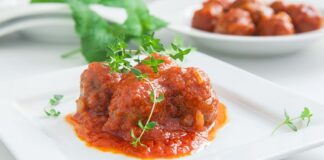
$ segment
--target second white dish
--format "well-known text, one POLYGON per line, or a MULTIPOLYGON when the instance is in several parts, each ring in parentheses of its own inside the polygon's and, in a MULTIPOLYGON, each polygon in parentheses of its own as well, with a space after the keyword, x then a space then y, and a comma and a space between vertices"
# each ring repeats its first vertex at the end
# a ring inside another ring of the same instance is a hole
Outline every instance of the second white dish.
POLYGON ((233 54, 243 56, 250 55, 256 56, 277 55, 295 53, 306 48, 324 36, 324 30, 323 28, 319 30, 306 33, 289 36, 262 37, 242 36, 226 35, 201 31, 191 27, 191 19, 194 11, 201 5, 204 0, 162 0, 154 2, 150 6, 150 11, 155 15, 165 20, 170 23, 168 28, 177 33, 190 37, 197 47, 198 48, 202 48, 209 49, 216 52, 218 54, 233 54))

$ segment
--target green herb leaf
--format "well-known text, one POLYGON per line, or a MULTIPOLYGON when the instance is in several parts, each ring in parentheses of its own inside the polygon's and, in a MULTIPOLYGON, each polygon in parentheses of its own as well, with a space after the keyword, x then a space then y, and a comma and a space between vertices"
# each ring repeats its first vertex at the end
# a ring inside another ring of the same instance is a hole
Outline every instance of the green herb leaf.
POLYGON ((142 72, 140 70, 133 68, 132 67, 131 72, 136 76, 141 76, 142 74, 142 72))
POLYGON ((51 106, 55 106, 58 105, 63 98, 65 96, 61 95, 54 95, 53 98, 52 97, 49 101, 49 103, 51 106))
MULTIPOLYGON (((119 39, 112 43, 113 44, 108 45, 108 49, 109 49, 107 53, 108 59, 107 57, 106 64, 111 67, 109 68, 114 72, 120 72, 118 73, 126 72, 130 71, 132 66, 131 65, 128 59, 132 57, 126 50, 127 44, 122 41, 122 40, 119 39)), ((137 69, 134 69, 134 72, 137 73, 141 71, 135 71, 137 69)))
POLYGON ((141 120, 138 121, 138 126, 142 129, 144 129, 144 126, 141 120))
POLYGON ((142 47, 144 50, 145 51, 150 54, 153 53, 157 53, 165 50, 165 49, 162 43, 160 43, 160 39, 158 39, 154 38, 154 33, 147 35, 143 35, 142 38, 142 47))
POLYGON ((290 118, 289 114, 285 111, 284 110, 284 114, 285 118, 284 121, 280 123, 280 124, 276 126, 272 133, 272 135, 281 127, 284 125, 286 125, 292 130, 296 132, 298 131, 298 130, 297 126, 293 123, 293 121, 298 120, 303 120, 307 119, 307 126, 309 125, 311 118, 313 115, 310 110, 309 108, 305 107, 303 111, 304 112, 301 112, 300 116, 294 118, 290 118))
MULTIPOLYGON (((128 42, 133 39, 136 43, 141 41, 141 36, 155 31, 166 26, 168 24, 157 17, 151 16, 143 0, 31 0, 32 3, 60 2, 65 2, 70 6, 75 23, 75 29, 81 40, 81 49, 82 53, 86 60, 90 62, 97 61, 103 61, 106 59, 107 45, 115 40, 124 34, 124 41, 128 42), (90 9, 90 4, 98 4, 113 7, 121 7, 126 9, 128 16, 127 21, 123 24, 116 24, 108 22, 90 9)), ((153 42, 153 44, 156 45, 156 41, 153 42)))
POLYGON ((308 126, 311 120, 311 117, 314 115, 310 112, 309 108, 305 107, 303 112, 301 113, 300 118, 303 120, 307 119, 307 126, 308 126))
POLYGON ((191 52, 191 48, 185 49, 184 50, 177 46, 176 44, 172 43, 171 42, 171 46, 175 53, 171 53, 170 55, 172 59, 173 58, 174 60, 178 60, 177 59, 181 61, 185 60, 184 59, 184 56, 190 53, 191 52))
POLYGON ((160 96, 156 98, 155 102, 158 103, 162 102, 164 99, 164 95, 160 94, 162 95, 158 95, 160 96))
POLYGON ((46 115, 46 116, 51 117, 58 117, 61 113, 58 111, 52 108, 48 110, 44 109, 44 111, 46 115))
POLYGON ((291 129, 296 132, 298 131, 297 127, 290 121, 285 124, 291 129))
POLYGON ((137 139, 137 138, 134 133, 133 128, 130 132, 130 134, 133 139, 137 139))
POLYGON ((284 112, 285 120, 288 121, 290 120, 290 118, 287 112, 286 113, 286 109, 284 112))
POLYGON ((154 128, 156 126, 156 122, 154 122, 152 121, 148 123, 145 127, 146 130, 150 130, 154 128))
POLYGON ((47 3, 52 2, 61 3, 65 2, 65 0, 31 0, 31 3, 47 3))
POLYGON ((149 60, 143 60, 142 62, 152 68, 153 72, 156 73, 158 72, 158 69, 159 65, 163 63, 165 61, 158 59, 156 59, 152 56, 151 55, 149 60))
POLYGON ((150 101, 153 102, 155 101, 155 95, 153 89, 150 93, 150 101))
POLYGON ((155 97, 154 91, 151 91, 150 94, 150 101, 155 103, 159 103, 164 100, 164 95, 162 94, 158 96, 160 97, 155 97))
POLYGON ((141 80, 148 77, 148 75, 146 74, 141 74, 143 73, 139 70, 135 68, 131 68, 131 72, 140 80, 141 80))
POLYGON ((134 140, 130 143, 135 147, 137 147, 138 141, 135 140, 134 142, 134 140))
POLYGON ((55 109, 53 107, 57 106, 63 98, 65 96, 58 94, 57 94, 53 96, 49 101, 50 108, 48 109, 44 108, 44 112, 46 116, 51 117, 58 117, 61 113, 55 109))

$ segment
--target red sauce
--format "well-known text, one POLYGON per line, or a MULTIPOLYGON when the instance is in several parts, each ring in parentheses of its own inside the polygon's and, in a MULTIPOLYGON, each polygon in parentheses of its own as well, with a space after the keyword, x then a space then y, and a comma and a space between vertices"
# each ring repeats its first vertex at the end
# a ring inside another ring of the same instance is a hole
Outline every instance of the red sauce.
MULTIPOLYGON (((175 150, 171 144, 177 143, 176 141, 168 143, 171 145, 155 145, 153 150, 157 150, 157 148, 165 151, 161 153, 152 153, 148 152, 153 148, 133 147, 129 142, 109 134, 101 131, 91 130, 87 129, 74 118, 72 114, 66 116, 66 121, 72 125, 78 137, 83 141, 90 147, 93 147, 101 151, 115 153, 119 154, 123 154, 127 156, 146 159, 149 158, 175 158, 189 155, 193 152, 207 145, 211 141, 215 138, 217 131, 226 124, 228 118, 225 106, 222 103, 219 107, 219 112, 216 119, 215 124, 208 133, 208 138, 204 135, 196 134, 192 133, 187 135, 181 139, 181 141, 190 143, 192 149, 188 149, 186 146, 178 147, 177 151, 173 151, 175 150), (191 140, 193 139, 197 140, 194 142, 191 140)), ((142 142, 146 144, 154 143, 153 141, 142 142)))
POLYGON ((202 71, 196 68, 181 68, 167 57, 155 54, 155 58, 164 60, 164 62, 159 68, 159 74, 153 73, 150 67, 140 63, 136 68, 147 74, 157 90, 158 94, 162 94, 166 97, 162 102, 157 104, 152 119, 158 124, 151 130, 146 132, 140 141, 147 146, 145 147, 140 146, 134 147, 131 143, 132 139, 129 132, 133 130, 135 135, 139 135, 141 130, 137 125, 138 119, 145 123, 151 108, 151 104, 149 96, 150 92, 150 88, 147 82, 138 80, 133 74, 112 74, 107 66, 100 63, 95 63, 89 64, 89 68, 81 75, 81 93, 80 97, 77 101, 77 113, 66 116, 66 120, 73 126, 76 133, 81 140, 85 141, 88 146, 94 147, 102 151, 107 151, 115 153, 120 153, 129 156, 140 158, 173 158, 188 155, 205 146, 213 139, 217 130, 224 125, 227 119, 226 110, 225 106, 218 101, 213 91, 208 78, 202 71))

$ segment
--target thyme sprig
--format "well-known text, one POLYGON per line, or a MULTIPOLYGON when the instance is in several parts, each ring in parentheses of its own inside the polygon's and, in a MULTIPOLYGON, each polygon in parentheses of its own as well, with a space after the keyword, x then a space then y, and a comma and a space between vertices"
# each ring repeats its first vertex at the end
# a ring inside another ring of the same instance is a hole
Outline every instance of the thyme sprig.
POLYGON ((47 117, 57 117, 62 113, 54 108, 54 107, 58 105, 63 98, 65 96, 58 94, 56 95, 55 95, 50 99, 48 103, 49 103, 49 106, 46 108, 44 108, 44 112, 47 117))
POLYGON ((285 125, 289 127, 292 130, 296 132, 298 131, 298 127, 294 124, 294 121, 298 120, 302 120, 303 121, 307 120, 306 126, 310 126, 309 125, 311 121, 311 117, 312 119, 313 115, 310 110, 309 108, 305 107, 304 109, 298 117, 291 118, 287 112, 285 110, 284 113, 285 119, 279 124, 275 127, 272 133, 273 136, 277 130, 281 127, 285 125))
POLYGON ((157 124, 157 122, 151 120, 155 109, 157 104, 162 102, 164 99, 164 94, 158 94, 153 82, 149 79, 148 75, 135 68, 132 62, 141 63, 145 64, 151 68, 154 73, 158 73, 158 68, 164 61, 160 59, 156 59, 152 54, 162 54, 169 55, 172 59, 183 61, 185 55, 189 53, 191 49, 183 49, 175 44, 171 44, 172 50, 166 51, 165 47, 160 41, 160 39, 155 38, 154 34, 143 35, 141 45, 135 50, 127 49, 127 45, 122 39, 118 39, 114 44, 108 46, 107 60, 105 64, 109 66, 113 72, 124 73, 131 73, 135 75, 138 80, 142 80, 148 83, 151 89, 149 96, 152 106, 148 117, 145 123, 143 124, 142 120, 138 120, 137 125, 141 130, 141 133, 137 136, 135 135, 134 130, 130 130, 130 135, 132 139, 131 143, 134 147, 141 146, 146 146, 140 141, 145 133, 153 129, 157 124), (140 59, 139 54, 147 54, 149 58, 147 59, 140 59))

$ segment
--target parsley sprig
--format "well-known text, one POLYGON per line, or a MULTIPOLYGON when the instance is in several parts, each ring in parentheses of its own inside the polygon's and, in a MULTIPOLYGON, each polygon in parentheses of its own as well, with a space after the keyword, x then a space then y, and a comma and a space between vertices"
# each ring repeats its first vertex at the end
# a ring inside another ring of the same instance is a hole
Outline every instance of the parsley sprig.
POLYGON ((62 113, 54 108, 54 107, 58 105, 63 98, 65 96, 61 95, 54 95, 49 101, 49 106, 46 108, 44 108, 44 112, 47 117, 57 117, 62 113))
MULTIPOLYGON (((168 23, 156 17, 151 15, 146 5, 143 0, 31 0, 32 3, 42 3, 61 2, 67 4, 71 10, 71 14, 75 23, 75 30, 80 39, 80 51, 88 62, 103 61, 106 59, 105 53, 108 51, 106 45, 117 39, 122 35, 124 36, 125 42, 130 42, 137 43, 142 36, 149 32, 153 32, 165 27, 168 23), (92 10, 90 6, 94 4, 110 7, 124 8, 127 12, 127 20, 123 24, 119 24, 108 21, 92 10)), ((144 47, 159 44, 158 40, 151 41, 146 41, 149 44, 143 44, 144 47)), ((70 52, 62 56, 66 57, 76 52, 70 52)))
POLYGON ((310 110, 309 108, 305 107, 303 111, 298 117, 291 118, 287 112, 285 111, 284 113, 285 119, 279 124, 275 127, 272 133, 273 136, 277 130, 281 127, 285 125, 289 127, 292 130, 296 132, 298 131, 298 127, 294 124, 294 121, 298 120, 307 121, 306 126, 310 126, 309 125, 311 121, 311 117, 312 119, 313 115, 310 110))
POLYGON ((164 94, 159 94, 153 83, 150 79, 148 75, 135 68, 132 62, 141 63, 145 64, 151 68, 154 73, 159 73, 158 68, 164 61, 160 59, 156 59, 152 54, 160 54, 169 55, 172 59, 183 61, 185 55, 187 55, 192 49, 183 49, 179 46, 173 43, 170 48, 173 48, 170 50, 166 50, 164 46, 160 41, 160 39, 155 38, 154 34, 143 35, 141 45, 139 45, 137 50, 127 49, 127 44, 122 40, 124 39, 119 39, 110 45, 108 47, 107 59, 105 63, 107 65, 111 68, 111 71, 121 73, 131 73, 135 75, 138 80, 142 80, 148 83, 151 89, 149 96, 152 106, 148 117, 145 123, 142 122, 142 120, 138 120, 137 125, 141 130, 141 133, 137 136, 133 130, 130 131, 130 135, 132 139, 131 143, 134 147, 141 146, 146 146, 140 141, 145 133, 155 128, 157 124, 157 122, 151 120, 155 109, 157 104, 162 102, 164 99, 164 94), (139 54, 144 54, 148 55, 149 59, 140 59, 139 54))

